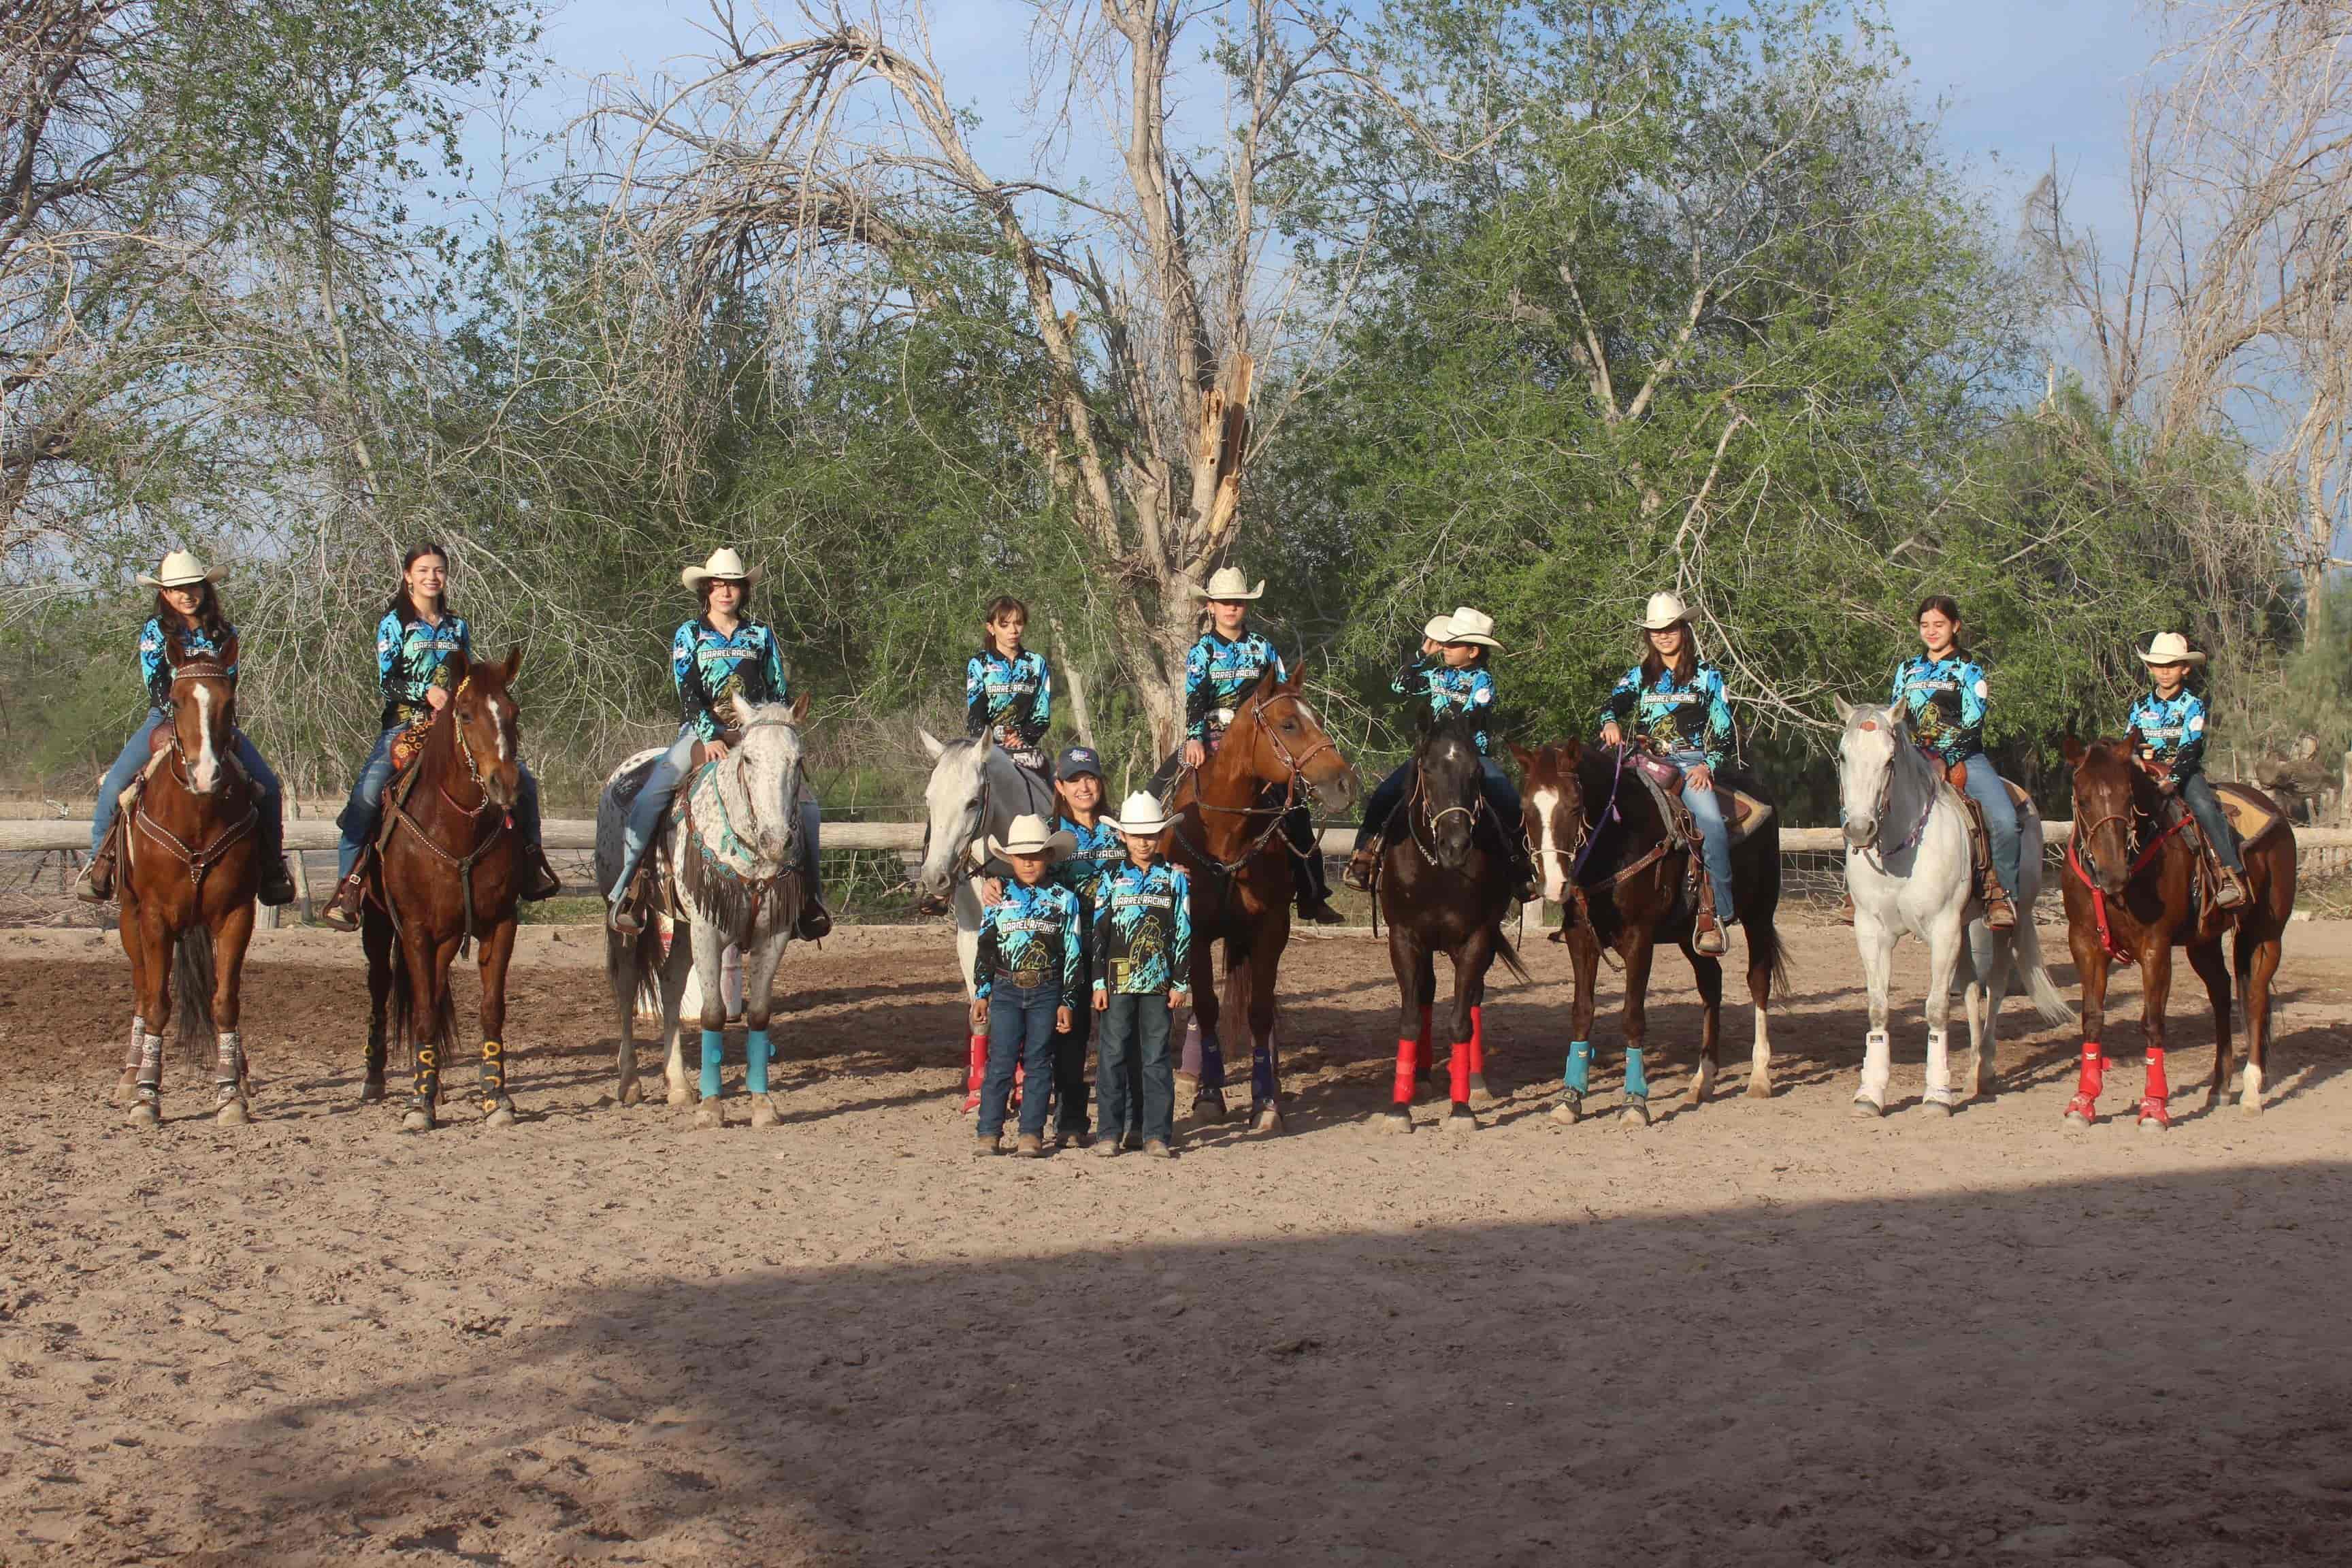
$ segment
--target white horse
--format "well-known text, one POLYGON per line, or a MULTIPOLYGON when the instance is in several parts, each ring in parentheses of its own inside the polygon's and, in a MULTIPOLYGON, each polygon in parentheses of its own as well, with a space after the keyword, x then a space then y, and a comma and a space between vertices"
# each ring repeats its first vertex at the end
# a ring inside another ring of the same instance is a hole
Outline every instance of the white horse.
MULTIPOLYGON (((914 879, 919 911, 929 914, 953 912, 960 979, 971 1001, 982 907, 971 882, 983 868, 986 840, 992 834, 1001 838, 1016 816, 1032 814, 1051 817, 1055 806, 1052 787, 987 737, 941 742, 925 731, 918 734, 934 765, 926 786, 928 823, 921 861, 914 879)), ((973 1110, 986 1058, 987 1036, 976 1032, 968 1036, 966 1111, 973 1110)))
MULTIPOLYGON (((698 1103, 697 1127, 724 1126, 718 1055, 726 1019, 721 980, 724 952, 731 944, 742 951, 748 1091, 752 1126, 772 1126, 779 1120, 768 1086, 772 985, 798 915, 806 786, 799 727, 807 709, 805 694, 791 704, 742 704, 740 741, 722 761, 696 769, 679 785, 690 836, 679 833, 677 819, 664 821, 656 843, 668 845, 668 888, 680 912, 667 957, 653 921, 634 937, 607 932, 607 969, 619 1024, 615 1098, 624 1106, 639 1101, 634 1037, 635 1003, 649 976, 658 981, 669 1105, 698 1103), (681 1013, 689 971, 699 985, 701 1039, 699 1085, 690 1083, 683 1062, 681 1013)), ((600 795, 595 864, 600 887, 617 878, 623 826, 657 752, 648 751, 618 768, 600 795)))
POLYGON ((1856 942, 1867 979, 1870 1026, 1855 1115, 1883 1116, 1891 1063, 1887 1023, 1889 982, 1894 945, 1906 931, 1919 936, 1928 948, 1927 1083, 1923 1107, 1934 1114, 1948 1115, 1955 1101, 1949 1076, 1947 1029, 1952 984, 1963 960, 1968 965, 1966 999, 1973 1054, 1961 1100, 1989 1093, 1994 1070, 1998 1015, 2015 966, 2045 1025, 2063 1024, 2071 1016, 2044 963, 2032 914, 2042 879, 2042 822, 2030 803, 2020 807, 2021 850, 2016 926, 2005 934, 1990 931, 1977 896, 1963 798, 1917 745, 1903 709, 1841 705, 1844 726, 1839 747, 1841 801, 1856 942))

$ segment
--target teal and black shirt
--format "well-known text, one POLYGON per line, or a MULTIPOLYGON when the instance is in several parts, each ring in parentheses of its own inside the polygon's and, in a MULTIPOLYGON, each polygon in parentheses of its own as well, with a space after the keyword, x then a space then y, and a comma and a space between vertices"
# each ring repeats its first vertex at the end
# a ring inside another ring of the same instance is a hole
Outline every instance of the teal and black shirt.
POLYGON ((2132 740, 2156 762, 2168 765, 2176 776, 2201 771, 2206 738, 2207 711, 2201 700, 2185 689, 2169 700, 2151 690, 2142 695, 2129 711, 2126 728, 2132 740))
POLYGON ((1494 677, 1483 664, 1459 668, 1447 666, 1436 656, 1425 656, 1406 663, 1391 681, 1391 689, 1402 697, 1425 699, 1433 716, 1440 719, 1457 713, 1472 715, 1475 722, 1474 740, 1482 756, 1491 753, 1489 728, 1493 720, 1497 688, 1494 677))
POLYGON ((1008 881, 1000 902, 984 907, 972 979, 975 997, 987 999, 999 974, 1036 975, 1038 983, 1051 982, 1059 987, 1059 1005, 1075 1009, 1078 1005, 1079 950, 1082 937, 1076 896, 1070 889, 1048 881, 1032 885, 1008 881))
MULTIPOLYGON (((200 626, 181 626, 174 633, 166 633, 160 617, 151 617, 141 631, 138 647, 141 673, 153 709, 162 710, 168 704, 173 678, 173 638, 175 635, 181 650, 189 659, 208 658, 217 659, 236 636, 234 628, 225 626, 217 640, 200 626)), ((233 680, 237 670, 234 665, 227 668, 233 680)))
POLYGON ((1617 683, 1597 718, 1600 724, 1614 721, 1628 736, 1645 735, 1665 752, 1702 752, 1711 771, 1724 768, 1736 741, 1723 679, 1714 666, 1700 660, 1686 679, 1677 679, 1672 668, 1662 666, 1654 678, 1644 679, 1643 666, 1633 667, 1617 683))
POLYGON ((1152 994, 1189 987, 1191 932, 1188 879, 1184 871, 1160 858, 1142 868, 1126 859, 1105 879, 1093 913, 1093 990, 1098 994, 1152 994))
POLYGON ((776 637, 765 625, 745 621, 730 634, 721 634, 703 617, 682 624, 674 637, 672 653, 673 680, 680 700, 682 721, 703 741, 719 740, 730 730, 740 728, 739 702, 774 703, 788 700, 788 686, 776 637))
POLYGON ((434 688, 446 689, 454 683, 445 663, 454 652, 471 657, 469 626, 463 617, 445 614, 437 626, 394 612, 386 614, 379 624, 376 644, 383 706, 380 727, 386 730, 426 722, 433 713, 425 694, 434 688))
POLYGON ((1988 684, 1981 667, 1958 655, 1934 660, 1923 655, 1910 658, 1898 667, 1893 684, 1893 703, 1907 711, 1913 731, 1921 744, 1949 763, 1964 760, 1983 751, 1982 731, 1987 710, 1988 684))

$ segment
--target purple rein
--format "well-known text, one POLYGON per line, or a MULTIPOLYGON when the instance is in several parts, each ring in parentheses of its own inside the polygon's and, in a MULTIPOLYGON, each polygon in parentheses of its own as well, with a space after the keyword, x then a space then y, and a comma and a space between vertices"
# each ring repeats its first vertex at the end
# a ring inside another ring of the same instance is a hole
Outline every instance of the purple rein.
POLYGON ((1601 814, 1593 820, 1591 828, 1571 865, 1568 880, 1571 887, 1580 885, 1583 868, 1596 847, 1602 825, 1615 816, 1614 804, 1624 770, 1629 749, 1622 744, 1615 749, 1615 764, 1609 796, 1601 814))

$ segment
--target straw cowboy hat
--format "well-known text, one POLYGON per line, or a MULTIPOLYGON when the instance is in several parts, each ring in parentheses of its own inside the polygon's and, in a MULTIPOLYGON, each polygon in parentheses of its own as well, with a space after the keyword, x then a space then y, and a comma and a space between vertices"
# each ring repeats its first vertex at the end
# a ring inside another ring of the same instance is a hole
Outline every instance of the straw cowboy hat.
POLYGON ((1690 609, 1678 595, 1669 591, 1663 591, 1652 595, 1647 600, 1643 616, 1639 624, 1643 630, 1659 630, 1687 622, 1691 615, 1690 609))
POLYGON ((1258 600, 1262 595, 1265 583, 1262 579, 1253 587, 1244 575, 1238 568, 1223 567, 1213 573, 1206 587, 1192 589, 1194 597, 1215 601, 1244 602, 1258 600))
POLYGON ((187 586, 205 582, 219 583, 225 574, 209 568, 193 552, 180 549, 165 554, 154 574, 140 574, 136 580, 139 585, 159 589, 187 586))
POLYGON ((1497 649, 1503 646, 1492 636, 1494 626, 1493 618, 1469 606, 1460 606, 1445 618, 1448 627, 1447 635, 1436 639, 1446 643, 1467 644, 1497 649))
POLYGON ((1117 817, 1108 819, 1113 828, 1125 837, 1150 837, 1164 831, 1173 821, 1155 796, 1146 792, 1136 792, 1126 798, 1117 817))
POLYGON ((1066 830, 1055 831, 1039 816, 1031 814, 1018 816, 1010 824, 1004 840, 990 837, 990 853, 994 856, 1043 855, 1050 861, 1057 862, 1076 851, 1075 837, 1066 830))
POLYGON ((1423 632, 1424 640, 1442 644, 1451 640, 1452 619, 1449 616, 1441 614, 1425 623, 1423 632))
POLYGON ((2207 655, 2191 647, 2183 635, 2176 632, 2162 632, 2154 637, 2147 648, 2137 656, 2144 663, 2152 666, 2180 664, 2201 666, 2207 662, 2207 655))
POLYGON ((713 552, 701 566, 687 566, 680 572, 680 581, 688 588, 698 588, 706 581, 739 581, 748 586, 757 583, 761 575, 761 569, 747 566, 739 553, 732 548, 721 547, 713 552))

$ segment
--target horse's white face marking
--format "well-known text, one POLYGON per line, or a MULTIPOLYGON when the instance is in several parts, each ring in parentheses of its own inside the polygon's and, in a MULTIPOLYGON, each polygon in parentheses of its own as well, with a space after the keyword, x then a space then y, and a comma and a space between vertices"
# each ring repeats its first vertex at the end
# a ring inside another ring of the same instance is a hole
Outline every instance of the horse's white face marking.
POLYGON ((947 891, 957 858, 986 824, 978 821, 982 784, 982 747, 950 743, 942 750, 926 784, 926 798, 929 832, 917 883, 922 890, 935 896, 947 891))
POLYGON ((212 711, 215 694, 210 684, 199 682, 194 687, 200 726, 200 746, 192 774, 192 783, 199 793, 210 795, 218 783, 218 760, 215 752, 212 737, 212 711))
POLYGON ((1540 825, 1539 864, 1542 872, 1544 898, 1557 905, 1564 902, 1566 879, 1561 863, 1555 816, 1560 805, 1559 791, 1547 787, 1536 792, 1530 798, 1540 825))
POLYGON ((493 724, 498 759, 502 763, 509 760, 510 752, 509 734, 508 725, 509 710, 497 698, 489 698, 487 703, 493 724))

